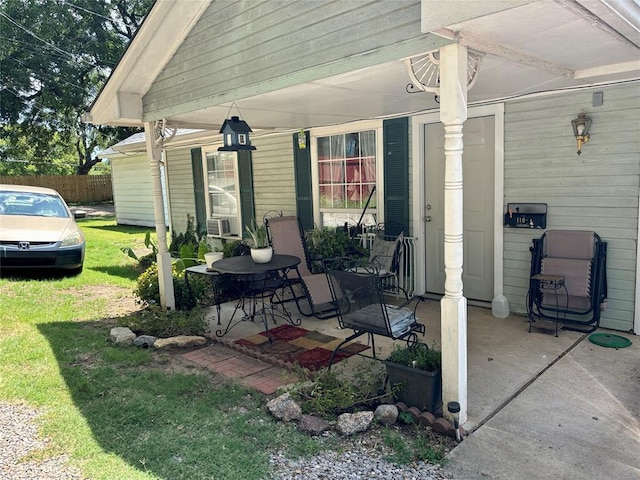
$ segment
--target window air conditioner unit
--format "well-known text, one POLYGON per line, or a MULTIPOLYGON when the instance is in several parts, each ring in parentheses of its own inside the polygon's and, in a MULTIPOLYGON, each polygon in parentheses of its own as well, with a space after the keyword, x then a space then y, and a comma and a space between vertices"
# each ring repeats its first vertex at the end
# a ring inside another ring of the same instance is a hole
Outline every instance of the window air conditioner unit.
POLYGON ((220 237, 231 233, 230 223, 228 219, 214 218, 208 218, 207 221, 207 234, 216 237, 220 237))

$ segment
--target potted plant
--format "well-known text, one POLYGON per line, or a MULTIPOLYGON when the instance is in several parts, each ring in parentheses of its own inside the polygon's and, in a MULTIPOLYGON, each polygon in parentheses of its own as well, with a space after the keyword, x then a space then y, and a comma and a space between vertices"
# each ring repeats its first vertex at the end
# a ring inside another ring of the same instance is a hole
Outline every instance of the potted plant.
POLYGON ((266 228, 264 224, 258 225, 254 219, 252 219, 251 224, 245 227, 251 238, 251 255, 254 262, 259 263, 268 263, 271 259, 273 252, 273 248, 269 245, 266 228))
POLYGON ((442 400, 441 351, 434 348, 429 348, 425 343, 416 343, 409 346, 403 346, 395 345, 388 359, 383 362, 385 364, 392 392, 395 398, 409 406, 414 406, 433 413, 440 407, 442 400))

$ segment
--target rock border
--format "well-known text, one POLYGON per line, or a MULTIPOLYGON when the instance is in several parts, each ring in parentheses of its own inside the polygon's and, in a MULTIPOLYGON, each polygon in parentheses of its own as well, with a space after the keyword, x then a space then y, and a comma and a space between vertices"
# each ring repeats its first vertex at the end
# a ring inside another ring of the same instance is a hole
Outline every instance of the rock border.
MULTIPOLYGON (((335 430, 339 435, 347 436, 357 433, 366 431, 374 420, 387 426, 391 426, 399 423, 400 414, 407 413, 412 417, 414 424, 431 429, 434 433, 456 438, 456 431, 453 422, 441 416, 437 417, 432 413, 427 411, 422 411, 416 407, 408 407, 404 402, 381 404, 376 407, 375 411, 365 410, 351 414, 345 413, 339 416, 337 422, 329 422, 320 417, 309 415, 303 415, 301 408, 291 397, 288 391, 268 401, 267 408, 276 419, 287 422, 296 422, 301 430, 313 435, 317 435, 329 430, 335 430)), ((459 430, 459 437, 461 441, 467 436, 467 432, 460 425, 459 430)))

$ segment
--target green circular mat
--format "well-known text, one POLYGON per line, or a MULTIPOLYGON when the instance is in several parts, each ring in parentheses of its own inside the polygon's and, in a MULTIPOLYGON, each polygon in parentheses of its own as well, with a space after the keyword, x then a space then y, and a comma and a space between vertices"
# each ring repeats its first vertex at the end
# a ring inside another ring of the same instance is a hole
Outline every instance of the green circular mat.
POLYGON ((633 343, 625 337, 613 334, 599 333, 594 333, 588 337, 591 342, 597 345, 609 348, 624 348, 629 346, 633 343))

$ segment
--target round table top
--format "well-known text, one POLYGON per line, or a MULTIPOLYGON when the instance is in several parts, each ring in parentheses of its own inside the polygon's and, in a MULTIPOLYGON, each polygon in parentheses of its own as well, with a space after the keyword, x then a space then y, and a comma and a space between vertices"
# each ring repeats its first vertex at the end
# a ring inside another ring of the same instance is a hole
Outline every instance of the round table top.
POLYGON ((224 258, 213 263, 214 270, 224 274, 247 275, 263 274, 272 271, 282 270, 297 266, 301 261, 299 257, 290 255, 282 255, 274 254, 268 263, 255 263, 252 259, 250 255, 246 255, 224 258))

